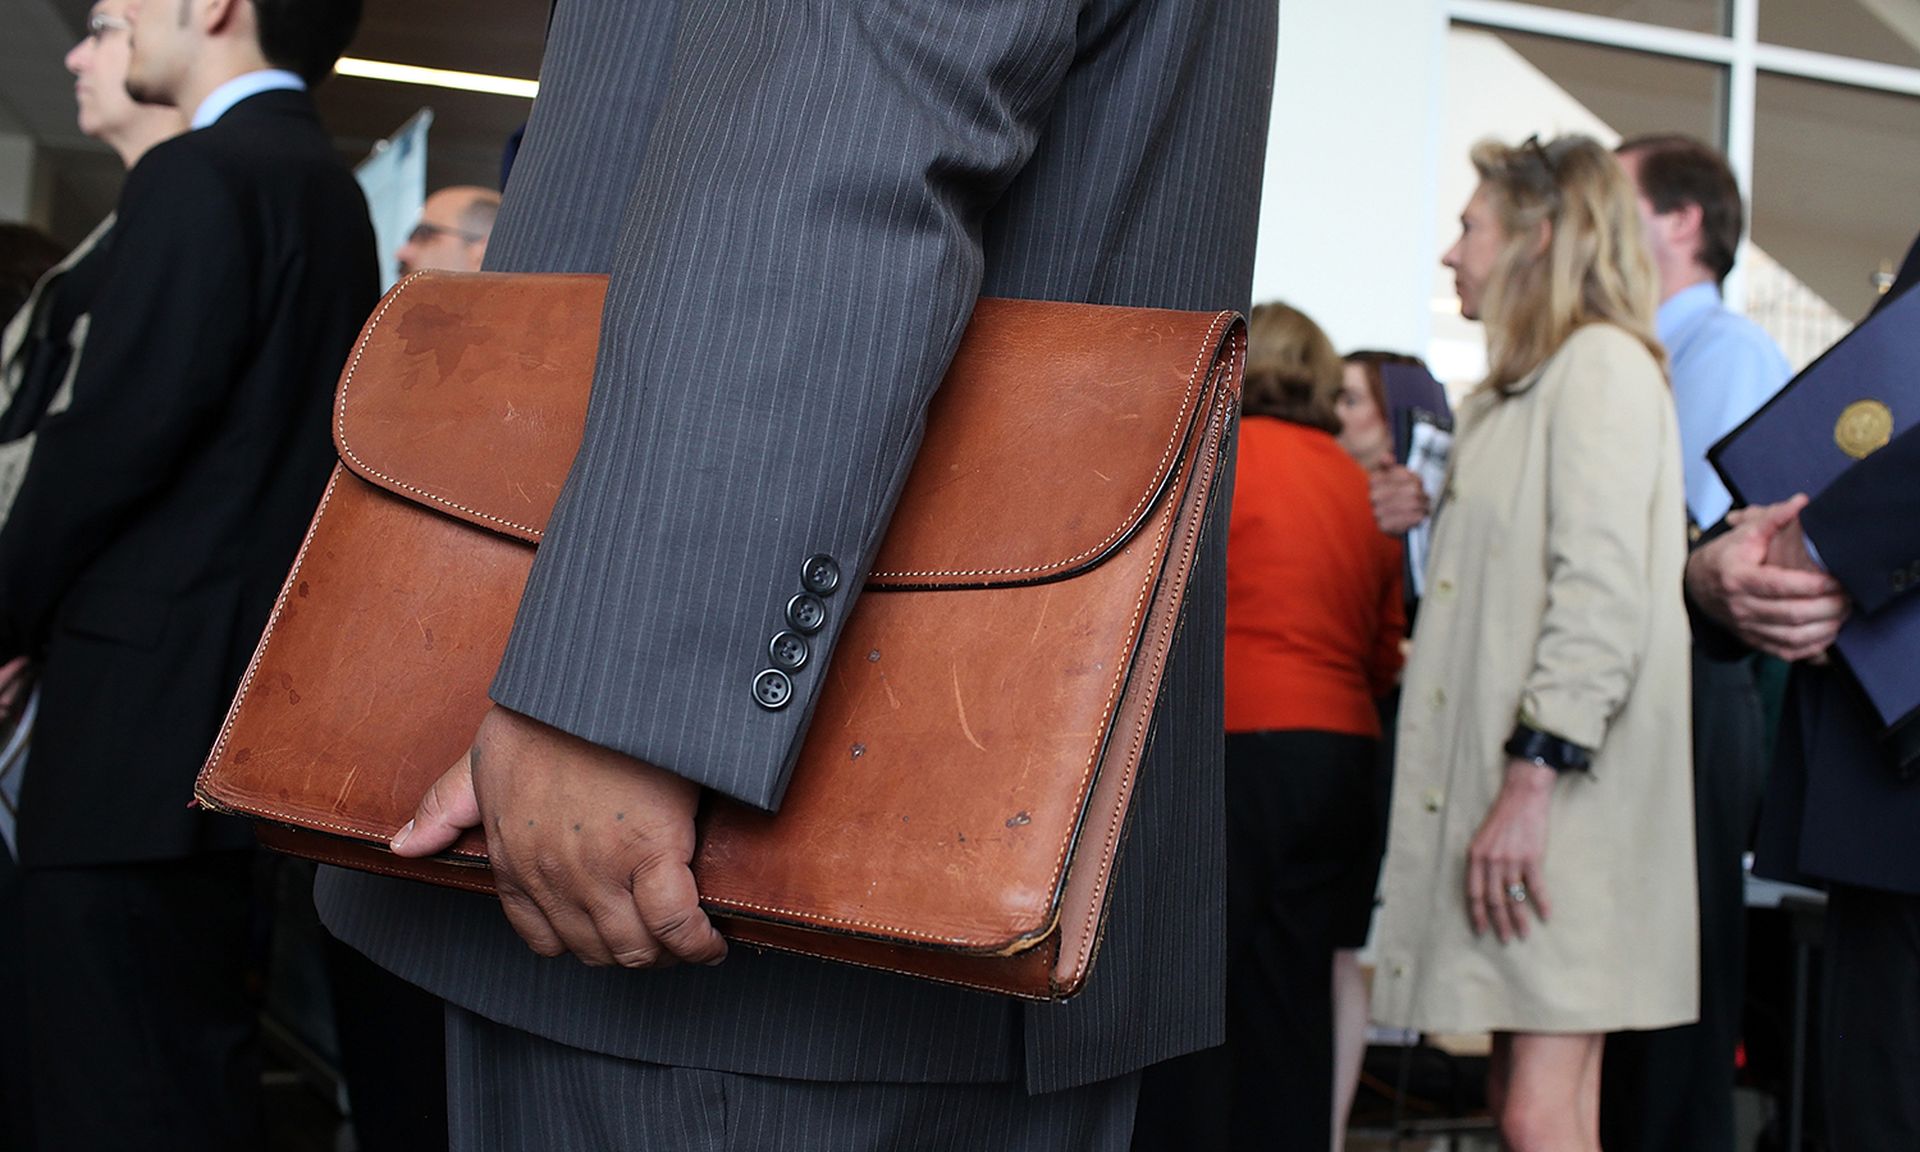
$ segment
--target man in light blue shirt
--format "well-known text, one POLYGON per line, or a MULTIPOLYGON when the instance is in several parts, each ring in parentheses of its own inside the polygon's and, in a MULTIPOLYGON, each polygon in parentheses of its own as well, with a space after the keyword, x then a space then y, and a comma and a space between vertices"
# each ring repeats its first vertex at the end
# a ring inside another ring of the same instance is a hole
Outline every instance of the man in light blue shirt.
POLYGON ((1706 450, 1774 395, 1793 373, 1779 349, 1759 326, 1725 307, 1719 287, 1732 268, 1743 225, 1742 201, 1734 177, 1719 153, 1685 136, 1655 136, 1630 140, 1618 150, 1621 163, 1638 187, 1644 236, 1659 275, 1661 303, 1657 315, 1657 334, 1667 349, 1682 446, 1685 482, 1690 514, 1701 529, 1712 526, 1730 510, 1731 497, 1706 459, 1706 450))
MULTIPOLYGON (((1717 661, 1696 645, 1693 663, 1695 817, 1700 902, 1701 1018, 1694 1026, 1609 1036, 1603 1062, 1602 1135, 1605 1146, 1661 1152, 1733 1152, 1734 1061, 1744 997, 1744 884, 1743 861, 1765 778, 1764 723, 1750 660, 1717 661)), ((1708 448, 1768 400, 1792 374, 1783 356, 1761 328, 1725 307, 1718 288, 1733 266, 1743 226, 1743 206, 1736 181, 1720 153, 1694 139, 1671 135, 1636 138, 1620 145, 1619 160, 1638 190, 1643 234, 1660 281, 1657 333, 1667 348, 1680 433, 1688 511, 1696 532, 1722 520, 1732 499, 1705 457, 1708 448)))

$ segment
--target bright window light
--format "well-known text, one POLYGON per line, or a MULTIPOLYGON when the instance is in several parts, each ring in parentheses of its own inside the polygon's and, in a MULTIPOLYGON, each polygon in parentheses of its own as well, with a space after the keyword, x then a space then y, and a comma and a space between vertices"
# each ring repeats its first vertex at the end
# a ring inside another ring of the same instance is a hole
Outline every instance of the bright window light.
POLYGON ((517 78, 434 68, 347 57, 341 57, 336 66, 337 75, 533 99, 537 93, 538 81, 517 78))

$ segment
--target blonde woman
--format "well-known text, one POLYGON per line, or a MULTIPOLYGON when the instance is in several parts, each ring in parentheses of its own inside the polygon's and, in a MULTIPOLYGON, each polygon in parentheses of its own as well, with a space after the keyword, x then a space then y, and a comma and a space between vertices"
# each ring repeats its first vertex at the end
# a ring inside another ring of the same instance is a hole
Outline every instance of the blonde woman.
POLYGON ((1511 147, 1483 141, 1471 155, 1481 181, 1462 214, 1462 236, 1442 261, 1454 271, 1463 313, 1486 323, 1490 375, 1460 407, 1452 477, 1437 513, 1428 587, 1405 679, 1374 1008, 1383 1023, 1438 1032, 1492 1031, 1489 1103, 1514 1152, 1595 1152, 1602 1034, 1670 1026, 1694 1019, 1698 996, 1689 742, 1688 623, 1680 590, 1687 535, 1676 423, 1653 330, 1655 279, 1641 246, 1633 189, 1609 152, 1593 140, 1578 136, 1511 147))

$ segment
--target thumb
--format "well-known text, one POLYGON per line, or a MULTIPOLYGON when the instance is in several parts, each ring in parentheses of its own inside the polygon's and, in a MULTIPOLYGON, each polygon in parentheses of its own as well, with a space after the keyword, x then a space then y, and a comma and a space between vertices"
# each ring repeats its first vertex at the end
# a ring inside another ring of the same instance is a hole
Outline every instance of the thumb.
POLYGON ((434 782, 420 802, 413 819, 396 833, 391 842, 393 853, 406 857, 424 857, 443 851, 456 842, 464 830, 480 825, 480 816, 473 781, 471 751, 434 782))
POLYGON ((1757 520, 1764 535, 1770 538, 1792 523, 1809 502, 1809 498, 1802 493, 1775 504, 1765 506, 1758 510, 1757 520))

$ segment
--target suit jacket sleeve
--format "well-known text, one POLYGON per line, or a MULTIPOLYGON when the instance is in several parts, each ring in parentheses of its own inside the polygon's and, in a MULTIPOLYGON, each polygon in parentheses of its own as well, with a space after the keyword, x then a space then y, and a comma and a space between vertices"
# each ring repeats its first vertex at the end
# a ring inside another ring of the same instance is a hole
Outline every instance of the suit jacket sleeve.
POLYGON ((231 196, 216 170, 182 140, 156 146, 129 175, 123 191, 113 263, 92 308, 88 342, 78 364, 71 405, 43 421, 21 488, 0 532, 0 650, 12 655, 38 644, 68 588, 136 509, 166 484, 220 410, 248 348, 243 295, 252 282, 231 196))
MULTIPOLYGON (((1638 342, 1617 328, 1595 325, 1575 333, 1557 371, 1573 375, 1559 384, 1548 419, 1547 601, 1531 672, 1522 691, 1521 718, 1532 726, 1589 749, 1599 749, 1612 720, 1631 692, 1643 659, 1654 591, 1648 582, 1653 532, 1669 522, 1654 507, 1664 451, 1677 472, 1678 454, 1667 393, 1657 366, 1638 342)), ((1681 509, 1676 499, 1670 520, 1673 532, 1680 532, 1681 509)))
POLYGON ((1003 0, 982 4, 711 4, 683 24, 645 164, 631 191, 611 276, 585 438, 535 564, 492 695, 500 703, 758 806, 777 807, 833 652, 919 443, 925 409, 964 329, 982 277, 981 219, 1026 159, 1074 48, 1075 6, 1046 0, 1003 0), (757 704, 752 689, 810 557, 830 557, 842 574, 788 704, 772 711, 757 704))

